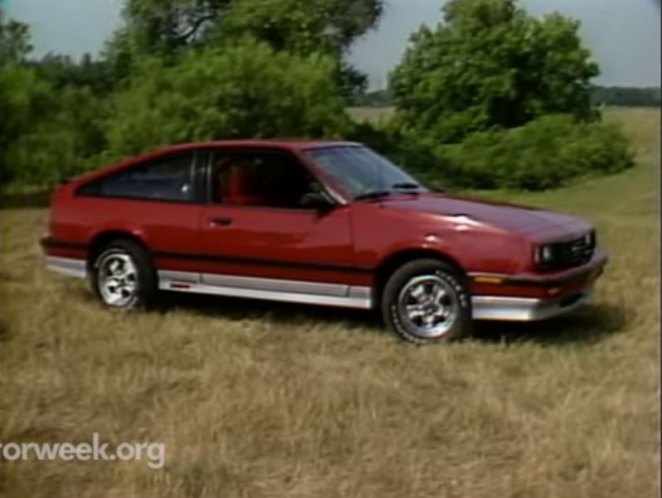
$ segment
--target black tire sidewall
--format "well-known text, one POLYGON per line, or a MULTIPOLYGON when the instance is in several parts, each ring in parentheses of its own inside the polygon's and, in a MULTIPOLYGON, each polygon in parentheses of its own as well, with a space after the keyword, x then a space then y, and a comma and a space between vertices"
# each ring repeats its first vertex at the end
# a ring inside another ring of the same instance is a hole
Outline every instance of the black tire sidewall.
POLYGON ((472 316, 471 297, 467 280, 462 273, 450 265, 443 262, 430 259, 414 260, 404 265, 393 273, 387 282, 383 292, 381 304, 383 319, 389 329, 406 341, 418 344, 435 343, 443 343, 469 336, 472 330, 472 316), (422 275, 434 275, 448 283, 455 293, 459 307, 458 315, 452 328, 443 335, 436 337, 423 337, 410 330, 399 315, 397 301, 403 286, 413 278, 422 275))

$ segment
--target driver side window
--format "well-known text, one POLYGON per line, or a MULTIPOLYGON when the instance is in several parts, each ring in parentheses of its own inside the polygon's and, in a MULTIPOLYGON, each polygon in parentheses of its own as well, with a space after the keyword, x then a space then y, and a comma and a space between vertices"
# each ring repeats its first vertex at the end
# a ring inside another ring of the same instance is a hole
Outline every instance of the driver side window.
POLYGON ((306 209, 303 203, 305 195, 322 190, 320 184, 293 155, 282 152, 247 152, 223 151, 214 153, 211 174, 211 195, 214 203, 236 206, 280 208, 281 209, 306 209))

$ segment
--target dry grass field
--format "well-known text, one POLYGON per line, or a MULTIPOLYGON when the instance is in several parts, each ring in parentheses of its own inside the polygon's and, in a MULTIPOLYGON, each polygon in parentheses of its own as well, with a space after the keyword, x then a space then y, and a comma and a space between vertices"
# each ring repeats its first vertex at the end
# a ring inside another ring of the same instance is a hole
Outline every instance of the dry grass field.
POLYGON ((0 318, 0 442, 89 441, 94 431, 113 445, 122 441, 155 441, 167 444, 165 468, 151 471, 145 462, 0 462, 0 496, 15 497, 207 498, 212 497, 455 497, 459 498, 532 497, 654 497, 660 494, 659 382, 660 306, 659 228, 660 116, 657 110, 611 110, 607 119, 622 121, 637 150, 640 165, 624 174, 549 193, 509 196, 515 200, 578 214, 595 221, 612 260, 591 307, 543 325, 481 325, 476 339, 448 346, 415 348, 382 331, 371 314, 224 299, 188 298, 184 301, 170 297, 162 312, 118 314, 100 308, 82 283, 46 272, 37 242, 44 231, 48 212, 42 208, 5 208, 0 213, 2 244, 0 275, 2 302, 0 318))
POLYGON ((387 120, 394 112, 394 107, 355 107, 350 109, 350 112, 353 118, 359 121, 365 121, 378 122, 382 120, 387 120))

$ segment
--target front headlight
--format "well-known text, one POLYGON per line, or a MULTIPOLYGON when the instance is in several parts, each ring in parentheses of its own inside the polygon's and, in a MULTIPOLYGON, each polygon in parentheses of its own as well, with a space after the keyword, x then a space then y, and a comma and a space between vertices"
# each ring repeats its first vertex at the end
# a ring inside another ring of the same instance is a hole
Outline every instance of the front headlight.
POLYGON ((595 230, 591 230, 579 238, 563 242, 550 243, 537 246, 534 250, 534 262, 537 266, 542 268, 556 266, 571 266, 577 264, 583 263, 589 260, 597 246, 597 238, 595 230))
POLYGON ((537 265, 544 265, 550 263, 554 258, 554 249, 552 245, 541 245, 536 248, 534 255, 534 260, 537 265))

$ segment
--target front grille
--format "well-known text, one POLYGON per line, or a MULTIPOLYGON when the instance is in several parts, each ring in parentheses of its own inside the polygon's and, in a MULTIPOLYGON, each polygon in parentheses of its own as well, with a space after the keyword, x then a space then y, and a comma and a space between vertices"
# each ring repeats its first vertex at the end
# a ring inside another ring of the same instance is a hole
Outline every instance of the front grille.
POLYGON ((544 265, 545 269, 552 270, 570 268, 584 264, 591 260, 595 250, 596 244, 595 235, 592 233, 570 241, 550 244, 552 252, 552 259, 544 265))

